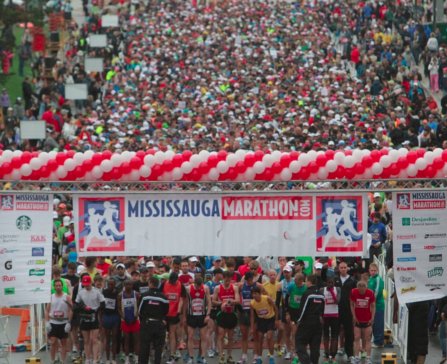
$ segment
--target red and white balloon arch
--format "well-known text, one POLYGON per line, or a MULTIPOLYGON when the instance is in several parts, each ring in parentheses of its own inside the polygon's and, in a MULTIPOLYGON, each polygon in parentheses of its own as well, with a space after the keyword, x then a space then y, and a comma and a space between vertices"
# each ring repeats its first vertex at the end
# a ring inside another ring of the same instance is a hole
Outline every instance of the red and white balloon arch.
POLYGON ((447 150, 437 149, 430 151, 422 149, 408 151, 403 149, 324 151, 311 151, 304 153, 275 151, 271 152, 238 150, 234 154, 224 151, 214 152, 202 151, 197 154, 187 151, 180 153, 169 151, 164 152, 152 150, 133 152, 113 153, 109 151, 97 152, 88 151, 83 153, 71 151, 65 152, 27 152, 6 150, 0 152, 0 180, 17 181, 21 180, 32 181, 109 181, 123 182, 144 181, 251 181, 334 180, 375 179, 443 178, 447 176, 447 150))

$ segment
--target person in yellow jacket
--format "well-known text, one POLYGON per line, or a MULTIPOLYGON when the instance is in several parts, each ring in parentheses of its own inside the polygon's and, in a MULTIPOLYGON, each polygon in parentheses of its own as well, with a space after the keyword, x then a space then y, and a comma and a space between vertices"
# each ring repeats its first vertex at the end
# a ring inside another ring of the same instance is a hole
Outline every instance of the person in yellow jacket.
POLYGON ((261 288, 256 286, 252 290, 252 299, 250 304, 251 310, 251 326, 253 333, 253 337, 256 338, 255 343, 256 364, 262 364, 262 356, 264 336, 266 335, 269 354, 269 364, 275 364, 274 355, 274 346, 273 333, 280 323, 278 319, 278 309, 273 300, 270 296, 262 294, 261 288))

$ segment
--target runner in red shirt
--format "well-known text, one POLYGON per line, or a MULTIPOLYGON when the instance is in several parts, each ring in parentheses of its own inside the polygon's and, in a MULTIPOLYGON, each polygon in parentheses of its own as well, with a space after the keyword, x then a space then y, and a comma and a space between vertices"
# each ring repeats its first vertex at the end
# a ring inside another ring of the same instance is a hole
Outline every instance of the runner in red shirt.
POLYGON ((367 355, 367 364, 371 363, 370 359, 371 351, 371 345, 372 325, 375 313, 375 299, 374 292, 367 288, 367 282, 363 281, 359 281, 357 284, 357 288, 352 290, 350 298, 351 302, 350 304, 354 325, 354 352, 355 358, 350 360, 353 362, 359 357, 360 347, 360 338, 362 341, 362 346, 367 355))

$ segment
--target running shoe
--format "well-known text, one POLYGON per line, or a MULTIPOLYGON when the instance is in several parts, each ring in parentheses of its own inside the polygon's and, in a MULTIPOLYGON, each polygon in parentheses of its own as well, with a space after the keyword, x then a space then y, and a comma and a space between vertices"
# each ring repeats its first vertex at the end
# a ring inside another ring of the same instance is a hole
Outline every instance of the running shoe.
POLYGON ((186 362, 186 364, 193 364, 193 359, 190 357, 189 356, 186 362))
POLYGON ((242 358, 238 360, 237 364, 247 364, 247 359, 246 357, 242 357, 242 358))
POLYGON ((174 356, 170 356, 168 360, 167 359, 166 364, 174 364, 175 362, 175 358, 174 356))
POLYGON ((181 352, 178 350, 175 352, 174 359, 176 360, 180 359, 182 356, 181 352))
POLYGON ((295 356, 292 361, 292 364, 299 364, 299 360, 297 356, 295 356))
POLYGON ((215 356, 215 350, 211 349, 209 349, 207 355, 208 353, 208 357, 210 358, 214 358, 215 356))
POLYGON ((196 359, 196 363, 199 364, 203 364, 203 358, 198 355, 197 355, 196 359))
POLYGON ((219 364, 225 364, 226 362, 225 355, 221 355, 219 358, 219 364))
POLYGON ((286 352, 284 356, 285 361, 286 360, 290 360, 291 358, 291 353, 290 352, 286 352))
POLYGON ((337 354, 341 356, 345 355, 345 351, 344 348, 339 348, 337 354))
POLYGON ((227 364, 234 364, 235 362, 231 355, 229 356, 228 356, 227 360, 227 364))
POLYGON ((208 364, 208 363, 205 357, 201 357, 201 363, 204 364, 208 364))
POLYGON ((362 351, 360 355, 360 358, 363 359, 367 358, 367 353, 364 351, 362 351))

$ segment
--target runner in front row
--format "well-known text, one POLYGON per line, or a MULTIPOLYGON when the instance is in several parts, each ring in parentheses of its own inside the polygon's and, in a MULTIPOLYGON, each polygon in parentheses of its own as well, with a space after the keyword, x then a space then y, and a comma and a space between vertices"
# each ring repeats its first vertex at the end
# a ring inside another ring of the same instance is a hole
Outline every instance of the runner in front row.
POLYGON ((187 314, 186 318, 188 341, 187 346, 189 357, 187 360, 187 364, 193 364, 194 333, 197 328, 200 332, 200 344, 199 348, 200 354, 200 359, 202 364, 206 364, 205 356, 207 345, 207 325, 210 319, 211 305, 211 300, 209 287, 203 284, 203 278, 199 275, 194 276, 194 282, 186 287, 187 299, 187 303, 186 310, 187 314))
POLYGON ((235 273, 226 270, 223 274, 223 282, 215 288, 213 296, 213 303, 220 308, 216 320, 218 328, 218 340, 217 342, 218 352, 224 355, 224 337, 227 336, 228 341, 230 344, 227 349, 227 363, 234 363, 234 360, 232 356, 232 346, 234 330, 237 325, 236 306, 240 301, 239 291, 237 286, 231 282, 235 273))
POLYGON ((46 327, 48 333, 49 341, 51 345, 50 353, 51 363, 56 363, 56 354, 59 347, 60 346, 61 355, 61 361, 64 363, 66 359, 67 349, 67 340, 71 327, 70 322, 72 318, 72 302, 70 296, 63 292, 63 283, 61 279, 55 279, 53 283, 55 292, 51 296, 50 303, 47 304, 45 313, 46 327), (58 343, 60 340, 60 345, 58 343))

